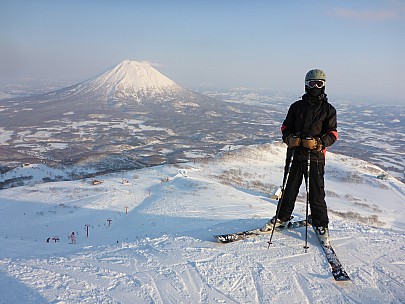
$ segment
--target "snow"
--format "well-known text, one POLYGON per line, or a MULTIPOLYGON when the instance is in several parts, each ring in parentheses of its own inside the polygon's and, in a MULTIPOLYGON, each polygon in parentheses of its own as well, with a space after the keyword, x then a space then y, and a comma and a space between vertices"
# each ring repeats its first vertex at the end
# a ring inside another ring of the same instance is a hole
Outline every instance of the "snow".
MULTIPOLYGON (((329 265, 312 230, 308 230, 309 250, 304 251, 305 228, 276 232, 271 247, 267 249, 268 235, 228 244, 217 244, 212 235, 260 227, 274 214, 277 202, 268 197, 281 184, 285 149, 282 144, 275 143, 229 151, 227 147, 218 158, 198 163, 160 166, 98 177, 102 184, 92 185, 92 180, 65 181, 30 185, 0 190, 0 283, 1 303, 403 303, 405 296, 405 222, 404 217, 405 185, 389 175, 387 181, 375 178, 385 172, 374 165, 349 157, 328 153, 326 171, 327 200, 330 212, 331 241, 338 256, 353 281, 346 283, 335 283, 329 265), (69 244, 68 236, 73 230, 77 236, 77 245, 69 244), (52 241, 53 236, 59 237, 59 242, 52 241), (86 224, 89 234, 86 238, 86 224)), ((303 218, 305 214, 305 189, 302 185, 293 216, 303 218)), ((37 164, 19 170, 46 170, 37 164)))
POLYGON ((10 140, 12 135, 14 135, 14 132, 12 131, 5 130, 5 129, 0 127, 0 144, 3 145, 7 144, 7 141, 10 140))
POLYGON ((119 94, 123 97, 129 97, 135 95, 139 92, 154 92, 154 94, 161 93, 174 89, 175 90, 180 88, 180 86, 170 79, 159 72, 149 64, 145 62, 140 62, 128 60, 124 60, 112 68, 102 74, 82 83, 79 88, 95 91, 105 87, 107 96, 113 96, 119 94))
POLYGON ((57 168, 49 167, 43 164, 35 164, 25 163, 20 166, 0 175, 0 183, 6 183, 13 180, 15 181, 10 183, 13 187, 17 184, 27 185, 33 188, 36 184, 41 183, 45 180, 71 180, 72 176, 83 175, 91 173, 94 173, 94 170, 82 168, 75 167, 69 168, 57 168))
MULTIPOLYGON (((44 94, 49 98, 55 99, 75 97, 76 98, 88 98, 97 99, 101 98, 116 105, 122 105, 128 102, 138 102, 142 103, 146 100, 165 101, 171 101, 176 100, 172 97, 181 95, 184 98, 192 92, 187 90, 158 71, 147 62, 141 62, 129 60, 124 60, 103 73, 77 84, 44 94)), ((195 106, 195 104, 185 102, 182 106, 195 106)), ((76 112, 69 111, 62 114, 65 115, 71 115, 76 112)))

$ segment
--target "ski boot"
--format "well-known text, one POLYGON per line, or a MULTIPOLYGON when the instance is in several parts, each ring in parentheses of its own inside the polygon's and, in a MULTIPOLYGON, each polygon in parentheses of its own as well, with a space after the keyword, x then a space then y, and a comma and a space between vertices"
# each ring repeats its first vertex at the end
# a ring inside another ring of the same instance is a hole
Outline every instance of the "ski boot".
POLYGON ((322 245, 328 247, 332 244, 330 244, 329 236, 329 232, 328 227, 324 227, 320 226, 318 227, 314 227, 320 241, 322 245))
POLYGON ((289 223, 293 217, 290 217, 290 219, 286 221, 283 221, 279 219, 276 219, 276 216, 275 216, 269 220, 260 230, 264 232, 267 232, 272 230, 274 225, 275 228, 283 228, 287 227, 289 223))

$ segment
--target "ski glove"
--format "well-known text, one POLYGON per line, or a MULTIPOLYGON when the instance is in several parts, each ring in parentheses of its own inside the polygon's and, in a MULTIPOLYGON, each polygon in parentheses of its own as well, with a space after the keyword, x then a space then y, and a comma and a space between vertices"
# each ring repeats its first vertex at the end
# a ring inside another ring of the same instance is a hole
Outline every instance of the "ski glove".
POLYGON ((292 135, 288 135, 285 140, 285 142, 288 146, 290 148, 295 148, 300 146, 301 144, 301 139, 299 137, 292 135))
POLYGON ((313 138, 309 137, 302 140, 302 143, 304 147, 309 149, 312 150, 321 151, 323 147, 322 144, 321 140, 319 137, 313 138))

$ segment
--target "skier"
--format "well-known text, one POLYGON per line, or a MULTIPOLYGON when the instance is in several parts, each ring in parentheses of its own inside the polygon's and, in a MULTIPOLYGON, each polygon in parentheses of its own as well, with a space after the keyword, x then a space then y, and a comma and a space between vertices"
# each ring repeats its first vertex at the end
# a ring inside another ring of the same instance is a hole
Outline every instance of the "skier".
POLYGON ((322 70, 312 69, 305 75, 305 93, 302 98, 291 105, 281 128, 283 142, 288 144, 285 171, 285 177, 292 157, 293 157, 290 170, 284 191, 278 206, 278 218, 274 217, 268 221, 261 230, 268 231, 274 227, 285 226, 291 220, 291 216, 303 177, 307 177, 307 165, 310 158, 309 195, 309 201, 311 212, 312 224, 324 245, 330 246, 328 226, 329 221, 325 199, 324 182, 324 172, 326 147, 330 146, 338 139, 336 109, 329 103, 325 93, 326 75, 322 70))
POLYGON ((71 244, 76 244, 76 236, 74 232, 72 232, 70 236, 71 242, 71 244))

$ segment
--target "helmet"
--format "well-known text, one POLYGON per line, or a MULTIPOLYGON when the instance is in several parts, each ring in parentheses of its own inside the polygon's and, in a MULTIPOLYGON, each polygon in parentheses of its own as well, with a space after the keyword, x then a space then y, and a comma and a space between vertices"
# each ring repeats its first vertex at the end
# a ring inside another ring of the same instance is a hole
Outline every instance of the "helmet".
POLYGON ((305 81, 312 80, 322 80, 326 81, 326 76, 325 72, 319 69, 313 69, 308 72, 305 77, 305 81))

